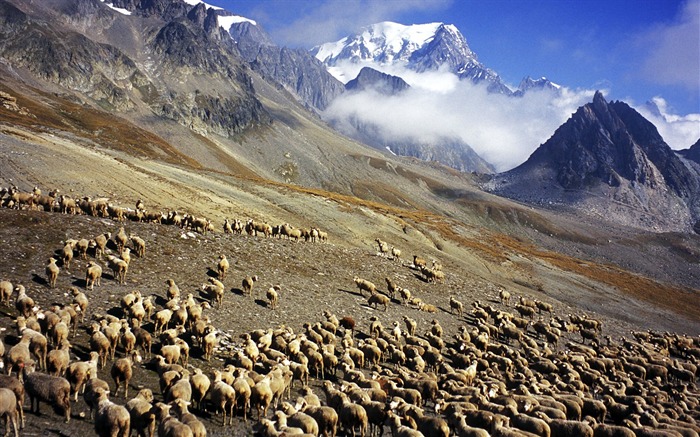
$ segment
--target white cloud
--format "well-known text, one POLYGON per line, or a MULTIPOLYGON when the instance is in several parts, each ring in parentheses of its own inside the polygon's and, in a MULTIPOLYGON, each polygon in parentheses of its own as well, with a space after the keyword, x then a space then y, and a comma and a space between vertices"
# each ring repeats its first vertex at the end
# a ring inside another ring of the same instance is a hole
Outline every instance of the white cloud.
POLYGON ((647 52, 642 65, 640 72, 647 81, 664 85, 680 85, 693 92, 700 92, 700 0, 688 0, 682 9, 678 18, 674 23, 656 26, 640 37, 640 44, 644 46, 647 52))
POLYGON ((353 32, 359 28, 376 22, 399 19, 401 14, 440 9, 445 9, 453 0, 406 0, 396 1, 374 0, 329 0, 311 9, 308 13, 285 28, 275 31, 275 39, 281 42, 281 45, 306 47, 336 40, 343 35, 353 32))
POLYGON ((675 114, 673 108, 670 108, 665 100, 658 96, 651 99, 652 105, 645 105, 634 108, 656 126, 660 134, 665 141, 671 148, 676 150, 688 148, 700 139, 700 114, 696 113, 684 115, 675 114))
POLYGON ((387 139, 412 138, 424 141, 436 141, 447 138, 458 138, 470 145, 480 156, 495 166, 498 171, 504 171, 523 163, 535 149, 549 138, 560 125, 564 123, 579 106, 591 101, 594 91, 562 88, 559 94, 548 90, 531 90, 520 99, 487 92, 486 86, 474 85, 468 81, 456 81, 455 77, 453 89, 442 92, 433 92, 428 85, 417 86, 397 96, 379 98, 373 91, 345 94, 334 101, 324 114, 327 119, 341 125, 349 133, 352 129, 348 121, 352 119, 377 126, 379 134, 387 139))

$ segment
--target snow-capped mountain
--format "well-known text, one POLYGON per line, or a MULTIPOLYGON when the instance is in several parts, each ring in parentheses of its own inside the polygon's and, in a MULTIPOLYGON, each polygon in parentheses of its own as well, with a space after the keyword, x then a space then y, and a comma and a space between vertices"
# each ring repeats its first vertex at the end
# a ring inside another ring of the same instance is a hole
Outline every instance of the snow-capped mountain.
POLYGON ((354 78, 362 67, 369 66, 382 72, 393 67, 407 68, 417 72, 434 71, 445 69, 457 75, 461 79, 468 79, 476 83, 484 82, 488 83, 490 90, 507 94, 513 93, 501 80, 497 73, 485 67, 478 60, 476 55, 469 47, 465 38, 455 26, 442 23, 433 23, 413 25, 404 25, 392 22, 381 22, 366 27, 337 41, 323 44, 312 49, 311 53, 326 65, 331 73, 341 81, 345 83, 354 78))
POLYGON ((546 78, 542 77, 538 79, 534 79, 529 76, 525 76, 520 83, 518 90, 513 94, 516 96, 520 96, 524 95, 527 91, 532 90, 548 90, 556 92, 560 91, 562 87, 546 78))

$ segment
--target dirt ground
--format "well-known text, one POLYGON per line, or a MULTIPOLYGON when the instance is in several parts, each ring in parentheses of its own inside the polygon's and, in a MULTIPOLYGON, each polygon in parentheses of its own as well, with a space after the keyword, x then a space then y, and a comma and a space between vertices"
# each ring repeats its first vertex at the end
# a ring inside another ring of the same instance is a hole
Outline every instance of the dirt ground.
MULTIPOLYGON (((350 316, 356 320, 359 336, 367 333, 371 316, 376 316, 386 328, 406 314, 419 322, 417 333, 428 332, 432 319, 438 320, 445 330, 445 338, 451 339, 461 325, 471 326, 471 318, 451 314, 448 302, 450 295, 462 301, 469 310, 475 300, 501 308, 496 285, 468 275, 457 265, 445 265, 446 279, 444 284, 427 284, 407 259, 400 261, 378 256, 374 251, 338 246, 331 240, 327 243, 294 242, 281 239, 212 233, 206 235, 192 234, 172 226, 128 222, 124 224, 126 232, 141 236, 147 243, 145 258, 133 256, 126 279, 127 285, 118 285, 105 265, 101 286, 86 293, 90 299, 89 315, 109 314, 120 316, 119 301, 124 293, 137 289, 145 296, 153 295, 158 306, 165 302, 166 279, 174 279, 185 296, 189 292, 201 301, 200 288, 214 272, 219 255, 225 254, 231 263, 222 307, 207 312, 215 326, 226 333, 230 340, 224 340, 212 362, 204 362, 197 347, 191 350, 191 364, 207 370, 223 367, 233 344, 240 342, 240 335, 253 330, 289 326, 297 333, 305 322, 323 321, 322 311, 329 310, 339 317, 350 316), (360 294, 352 281, 356 275, 376 283, 381 291, 386 291, 384 277, 391 277, 398 285, 410 289, 414 295, 438 308, 437 314, 426 313, 393 300, 386 311, 369 307, 365 296, 360 294), (264 291, 273 284, 281 285, 279 309, 268 309, 264 291), (247 275, 259 275, 251 297, 241 295, 241 280, 247 275)), ((88 260, 74 259, 69 269, 61 268, 56 288, 50 289, 46 281, 45 266, 49 257, 57 255, 66 239, 92 238, 106 232, 116 233, 120 224, 109 219, 32 211, 17 211, 0 208, 0 279, 25 286, 29 295, 43 308, 72 301, 66 292, 70 285, 84 289, 84 274, 87 262, 93 258, 92 250, 88 252, 88 260)), ((89 411, 80 397, 73 406, 71 423, 65 424, 44 405, 41 416, 26 412, 27 425, 22 435, 93 435, 93 423, 84 417, 89 411)), ((146 364, 137 367, 131 383, 130 394, 143 387, 153 388, 157 401, 161 399, 156 372, 146 364)), ((204 419, 209 435, 250 435, 254 419, 245 423, 238 417, 233 430, 221 428, 219 419, 206 414, 204 419)), ((597 314, 593 314, 603 321, 603 334, 618 338, 633 329, 653 328, 597 314)), ((4 341, 7 349, 18 341, 13 324, 16 310, 12 307, 1 307, 0 325, 5 331, 4 341)), ((72 340, 74 359, 86 359, 89 336, 82 325, 72 340)), ((563 316, 575 310, 552 299, 555 314, 563 316)), ((566 334, 560 345, 570 340, 580 342, 579 334, 566 334)), ((114 384, 108 373, 111 363, 98 376, 114 384)), ((312 387, 321 395, 320 382, 312 378, 312 387)), ((115 402, 126 402, 121 395, 115 402)))

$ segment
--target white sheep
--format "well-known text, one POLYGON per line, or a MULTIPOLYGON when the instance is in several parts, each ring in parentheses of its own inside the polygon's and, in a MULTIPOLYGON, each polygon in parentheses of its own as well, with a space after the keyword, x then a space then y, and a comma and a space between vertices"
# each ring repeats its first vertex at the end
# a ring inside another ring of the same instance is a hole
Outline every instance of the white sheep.
POLYGON ((5 305, 9 305, 11 296, 14 289, 13 284, 9 281, 4 280, 0 282, 0 303, 5 305))
POLYGON ((269 288, 267 292, 266 291, 266 296, 269 302, 269 308, 272 310, 276 309, 279 298, 280 285, 276 285, 274 286, 269 288))
POLYGON ((126 275, 128 270, 129 264, 125 260, 118 257, 112 255, 108 255, 108 267, 112 270, 114 279, 121 285, 124 285, 126 282, 126 275))
POLYGON ((145 257, 146 245, 146 243, 142 238, 132 234, 130 234, 130 239, 134 247, 134 250, 136 254, 139 258, 141 258, 145 257))
POLYGON ((242 280, 242 290, 244 295, 252 296, 252 289, 255 282, 259 279, 257 275, 253 275, 255 276, 248 276, 242 280))
POLYGON ((95 418, 95 430, 99 437, 127 437, 130 435, 131 421, 131 417, 128 410, 124 406, 116 404, 108 399, 108 392, 101 388, 96 388, 97 400, 97 410, 95 418))
POLYGON ((87 266, 86 273, 85 285, 86 289, 93 290, 95 285, 100 286, 100 284, 102 273, 102 269, 100 265, 93 261, 89 261, 87 266))
POLYGON ((217 267, 217 271, 218 277, 221 281, 225 280, 226 274, 230 266, 229 262, 224 254, 220 255, 219 260, 217 267))
POLYGON ((59 267, 56 264, 56 259, 52 257, 48 259, 48 264, 45 268, 48 282, 50 288, 55 288, 57 279, 60 271, 59 267))
POLYGON ((70 344, 67 340, 63 340, 59 348, 49 351, 47 355, 47 370, 49 374, 56 376, 64 376, 70 363, 70 344))
POLYGON ((18 428, 18 423, 17 399, 14 392, 7 388, 0 388, 0 417, 4 417, 6 422, 6 437, 9 433, 11 423, 14 432, 14 436, 19 437, 18 428))

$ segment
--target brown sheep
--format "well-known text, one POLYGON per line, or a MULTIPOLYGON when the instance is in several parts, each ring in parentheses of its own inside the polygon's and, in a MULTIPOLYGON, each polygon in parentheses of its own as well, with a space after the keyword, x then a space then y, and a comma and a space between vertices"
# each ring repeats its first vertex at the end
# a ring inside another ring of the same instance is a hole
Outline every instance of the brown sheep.
POLYGON ((388 305, 390 298, 382 294, 374 292, 368 297, 368 305, 376 309, 378 305, 384 305, 384 311, 387 311, 388 305))

